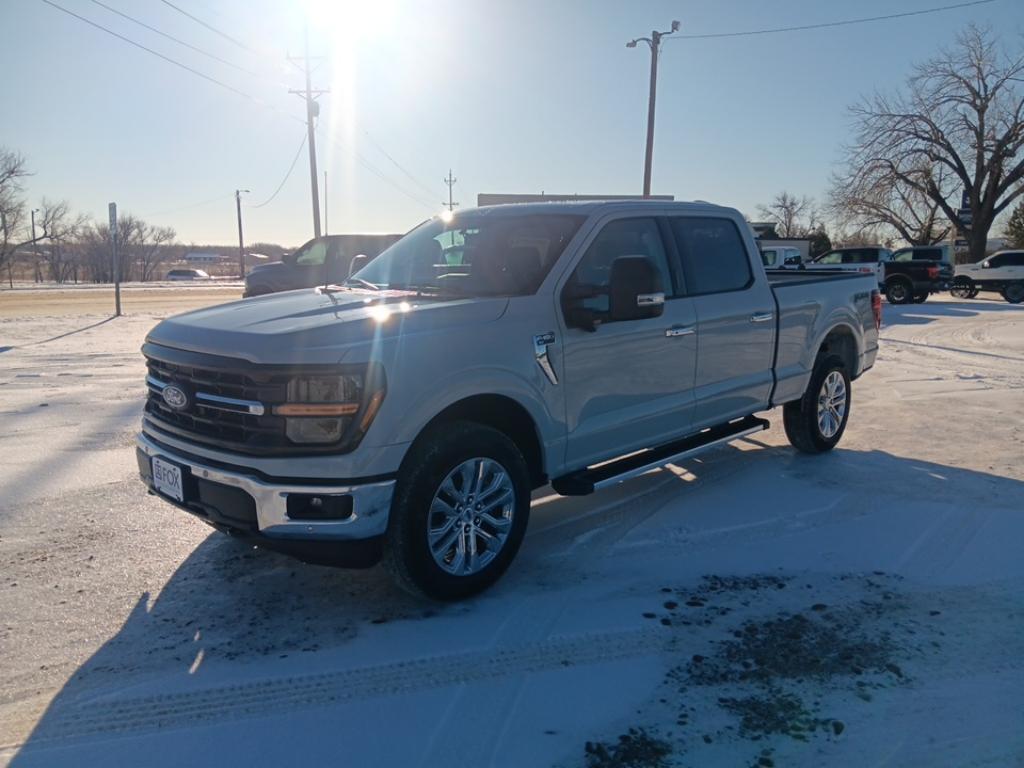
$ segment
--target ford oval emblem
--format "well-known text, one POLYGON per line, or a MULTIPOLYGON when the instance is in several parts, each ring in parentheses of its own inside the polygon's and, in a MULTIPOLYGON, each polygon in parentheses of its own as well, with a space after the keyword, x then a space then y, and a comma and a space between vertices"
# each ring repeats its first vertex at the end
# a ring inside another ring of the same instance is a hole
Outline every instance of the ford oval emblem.
POLYGON ((189 399, 187 393, 181 388, 175 385, 171 384, 164 387, 162 394, 163 399, 170 408, 180 411, 188 407, 189 403, 189 399))

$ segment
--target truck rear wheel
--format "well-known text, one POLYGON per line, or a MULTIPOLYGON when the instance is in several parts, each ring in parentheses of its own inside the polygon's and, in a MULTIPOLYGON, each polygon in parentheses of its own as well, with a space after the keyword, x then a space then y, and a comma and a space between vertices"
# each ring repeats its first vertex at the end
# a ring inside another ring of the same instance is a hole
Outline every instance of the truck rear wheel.
POLYGON ((955 297, 962 298, 972 298, 977 295, 977 290, 972 279, 964 276, 957 276, 950 289, 950 294, 955 297))
POLYGON ((918 304, 926 302, 930 294, 926 292, 921 293, 915 293, 913 296, 913 303, 918 304))
POLYGON ((820 453, 833 449, 843 435, 849 416, 851 397, 851 385, 849 375, 840 356, 830 355, 819 359, 812 374, 808 387, 801 399, 787 403, 783 407, 785 433, 791 444, 800 451, 806 453, 820 453))
POLYGON ((386 536, 384 563, 405 590, 439 600, 456 600, 474 595, 492 585, 508 567, 523 541, 530 509, 530 482, 526 461, 513 441, 497 429, 470 422, 453 422, 427 432, 413 445, 400 470, 386 536))
POLYGON ((912 286, 909 280, 901 278, 893 278, 886 283, 885 288, 885 295, 890 304, 906 304, 911 302, 913 293, 912 286))

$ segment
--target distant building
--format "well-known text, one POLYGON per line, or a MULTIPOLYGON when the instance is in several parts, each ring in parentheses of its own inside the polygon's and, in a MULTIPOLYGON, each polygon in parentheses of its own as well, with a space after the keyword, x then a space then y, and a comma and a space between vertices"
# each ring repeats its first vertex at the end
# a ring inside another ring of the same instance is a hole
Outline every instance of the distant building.
POLYGON ((187 252, 184 257, 184 261, 191 264, 208 264, 220 262, 223 258, 218 252, 196 252, 187 252))
POLYGON ((649 199, 663 201, 674 201, 674 195, 652 195, 647 198, 641 195, 624 195, 610 194, 606 195, 584 194, 547 194, 543 192, 539 194, 491 193, 478 193, 477 206, 523 203, 616 200, 636 200, 649 199))

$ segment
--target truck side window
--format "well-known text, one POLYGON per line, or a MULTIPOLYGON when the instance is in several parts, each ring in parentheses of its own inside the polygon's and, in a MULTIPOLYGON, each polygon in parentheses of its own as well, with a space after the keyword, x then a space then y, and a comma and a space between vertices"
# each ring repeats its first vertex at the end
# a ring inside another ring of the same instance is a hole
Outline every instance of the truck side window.
POLYGON ((697 217, 675 217, 669 220, 678 245, 688 292, 692 295, 716 293, 746 289, 754 281, 746 248, 734 223, 728 219, 697 217))
POLYGON ((762 250, 761 254, 764 267, 772 267, 776 265, 777 257, 777 251, 773 249, 762 250))
POLYGON ((318 266, 324 264, 327 255, 328 245, 326 241, 322 240, 318 240, 311 244, 298 255, 295 262, 297 265, 314 266, 318 266))
POLYGON ((618 219, 605 225, 577 265, 566 286, 566 293, 582 297, 583 308, 594 312, 597 318, 607 323, 609 308, 609 287, 612 262, 618 257, 640 255, 649 258, 661 275, 666 298, 673 296, 673 284, 664 247, 656 220, 652 218, 618 219))
POLYGON ((838 251, 832 251, 816 259, 815 258, 815 263, 827 265, 836 265, 842 263, 842 253, 838 251))

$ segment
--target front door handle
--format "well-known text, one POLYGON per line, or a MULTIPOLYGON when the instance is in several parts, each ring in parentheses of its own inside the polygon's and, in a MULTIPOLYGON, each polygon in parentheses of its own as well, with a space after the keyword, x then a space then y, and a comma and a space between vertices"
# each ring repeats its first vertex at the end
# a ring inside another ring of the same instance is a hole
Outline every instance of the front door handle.
POLYGON ((696 329, 692 326, 673 326, 665 331, 666 337, 681 337, 696 334, 696 329))
POLYGON ((750 316, 750 322, 755 323, 770 322, 774 317, 774 312, 767 312, 765 313, 756 313, 750 316))

